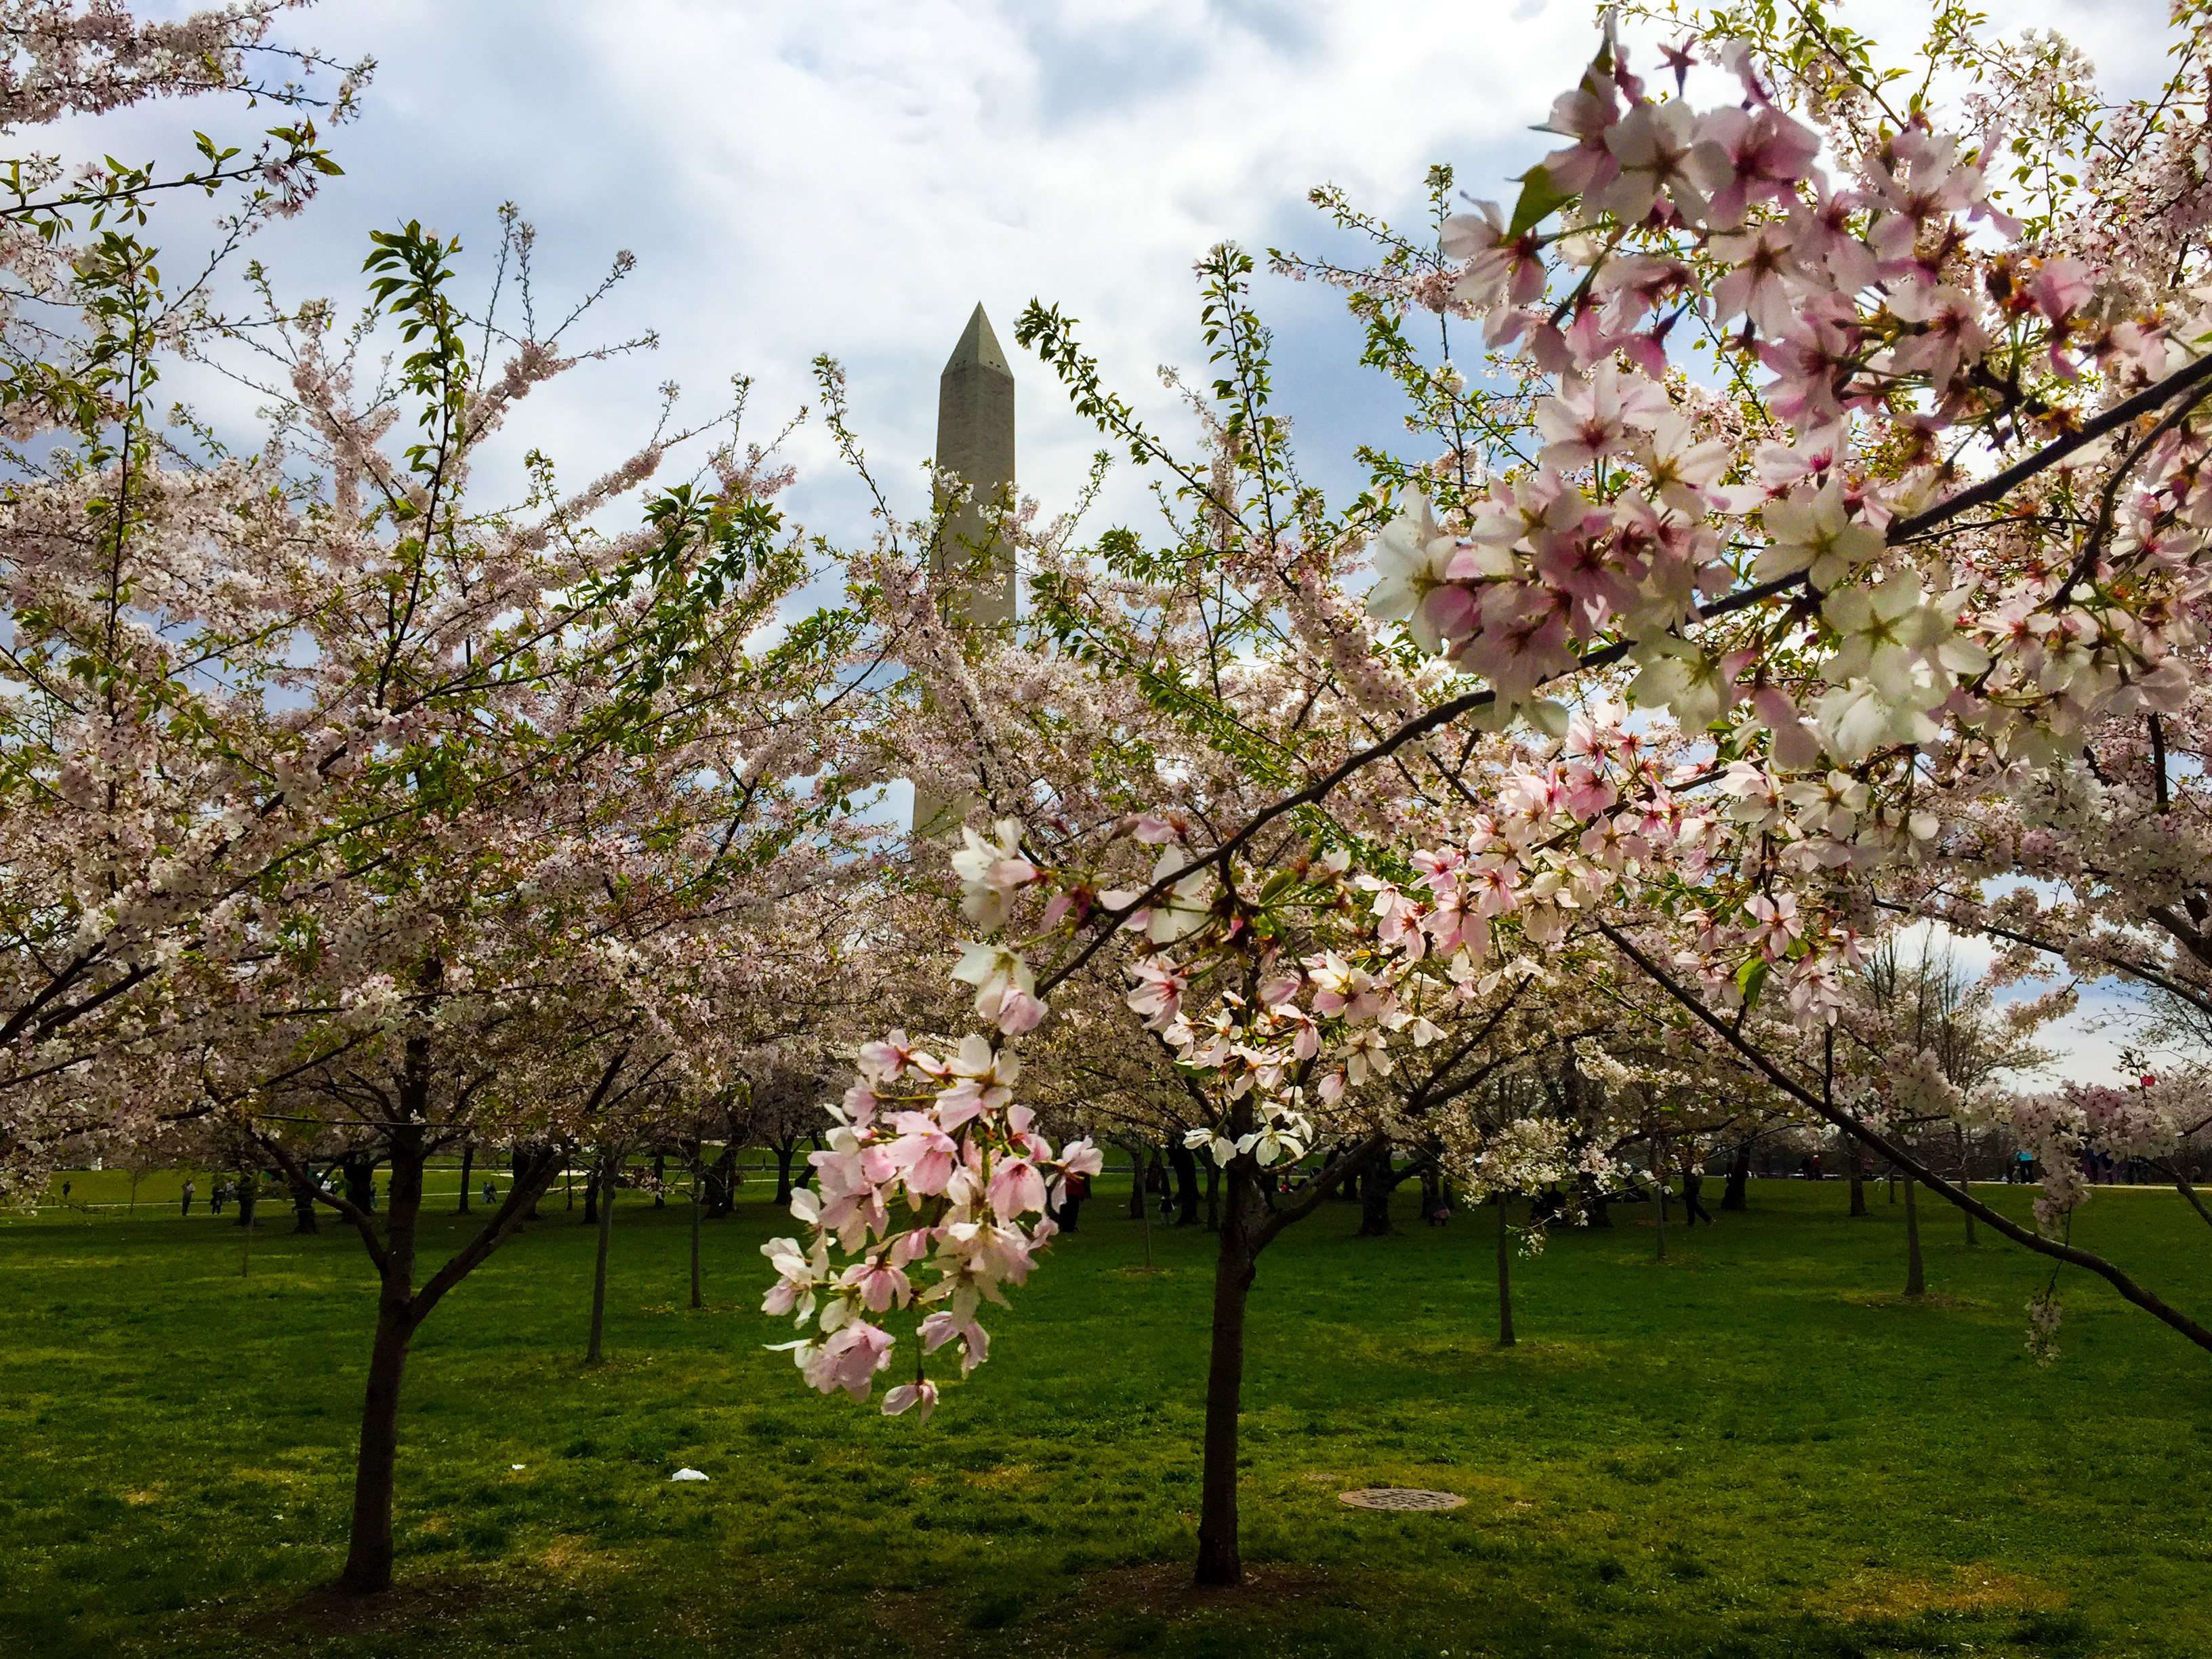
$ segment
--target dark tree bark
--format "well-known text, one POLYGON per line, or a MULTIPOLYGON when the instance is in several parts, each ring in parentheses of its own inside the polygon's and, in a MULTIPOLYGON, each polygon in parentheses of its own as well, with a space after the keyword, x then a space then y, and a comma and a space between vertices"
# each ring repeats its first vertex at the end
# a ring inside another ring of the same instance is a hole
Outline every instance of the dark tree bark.
POLYGON ((1609 1214, 1609 1200, 1601 1188, 1588 1176, 1584 1176, 1586 1226, 1610 1230, 1614 1224, 1609 1214))
POLYGON ((347 1200, 362 1211, 374 1210, 373 1183, 377 1160, 362 1152, 349 1152, 342 1157, 339 1165, 347 1200))
POLYGON ((616 1177, 620 1148, 604 1149, 594 1170, 595 1183, 600 1189, 593 1283, 586 1364, 595 1365, 603 1362, 603 1337, 607 1265, 615 1205, 616 1177))
POLYGON ((306 1170, 288 1170, 284 1172, 295 1215, 294 1234, 319 1234, 314 1188, 306 1170))
POLYGON ((738 1149, 734 1139, 707 1170, 706 1206, 708 1218, 720 1218, 732 1212, 734 1206, 734 1177, 738 1149))
POLYGON ((1220 1200, 1220 1170, 1209 1158, 1206 1170, 1205 1196, 1206 1218, 1205 1227, 1209 1233, 1218 1233, 1221 1224, 1220 1200))
POLYGON ((1498 1346, 1503 1348, 1516 1346, 1512 1318, 1510 1280, 1510 1237, 1509 1224, 1509 1206, 1507 1194, 1502 1189, 1493 1198, 1498 1209, 1496 1257, 1499 1325, 1498 1346))
POLYGON ((581 1224, 592 1227, 598 1224, 600 1206, 600 1192, 603 1166, 596 1158, 587 1173, 581 1224))
POLYGON ((665 1152, 657 1151, 654 1155, 653 1166, 653 1207, 659 1209, 665 1206, 665 1172, 666 1158, 665 1152))
POLYGON ((1132 1159, 1133 1182, 1127 1218, 1133 1221, 1146 1219, 1148 1214, 1146 1186, 1147 1158, 1146 1147, 1132 1143, 1122 1146, 1132 1159))
POLYGON ((787 1208, 793 1191, 793 1169, 799 1138, 793 1134, 774 1143, 778 1160, 778 1175, 775 1204, 779 1210, 787 1208))
POLYGON ((1229 1170, 1227 1203, 1217 1260, 1207 1385, 1196 1583, 1206 1586, 1231 1586, 1242 1583, 1237 1469, 1243 1350, 1249 1293, 1255 1275, 1255 1259, 1248 1231, 1255 1208, 1244 1159, 1239 1158, 1229 1170))
POLYGON ((1395 1188, 1389 1150, 1386 1144, 1364 1160, 1358 1175, 1358 1194, 1361 1208, 1361 1222, 1356 1236, 1364 1237, 1389 1236, 1396 1231, 1389 1215, 1390 1199, 1395 1188))
POLYGON ((703 1306, 701 1263, 701 1239, 702 1206, 702 1180, 699 1162, 700 1149, 695 1146, 689 1156, 692 1176, 690 1237, 690 1309, 698 1310, 703 1306))
MULTIPOLYGON (((1953 1127, 1958 1156, 1959 1185, 1962 1190, 1967 1189, 1971 1178, 1968 1149, 1963 1126, 1954 1123, 1953 1127)), ((1966 1242, 1970 1248, 1978 1244, 1975 1219, 1971 1212, 1961 1210, 1960 1213, 1964 1221, 1966 1242)))
POLYGON ((235 1225, 251 1230, 254 1225, 259 1193, 259 1177, 258 1170, 240 1171, 237 1185, 239 1195, 239 1212, 235 1225))
POLYGON ((1846 1156, 1850 1158, 1850 1214, 1853 1217, 1864 1217, 1869 1213, 1866 1202, 1863 1172, 1863 1153, 1855 1142, 1845 1141, 1846 1156))
POLYGON ((463 1146, 460 1176, 460 1188, 456 1212, 465 1214, 470 1212, 473 1158, 473 1142, 466 1142, 463 1146))
POLYGON ((1905 1295, 1911 1297, 1918 1297, 1925 1293, 1923 1267, 1915 1196, 1917 1183, 1909 1175, 1904 1182, 1907 1243, 1907 1274, 1905 1295))
MULTIPOLYGON (((392 1521, 400 1387, 416 1317, 413 1297, 416 1226, 420 1202, 422 1134, 410 1126, 391 1130, 392 1173, 379 1284, 378 1316, 365 1391, 348 1558, 339 1580, 341 1589, 356 1595, 378 1594, 390 1589, 393 1554, 392 1521)), ((410 1038, 409 1073, 427 1074, 427 1043, 410 1038)), ((419 1103, 420 1090, 415 1100, 404 1100, 403 1109, 419 1103)))
POLYGON ((1737 1142, 1733 1150, 1720 1208, 1725 1211, 1747 1212, 1747 1184, 1751 1171, 1751 1151, 1749 1140, 1737 1142))
POLYGON ((544 1172, 553 1155, 552 1149, 542 1147, 516 1147, 510 1155, 511 1190, 526 1190, 529 1194, 521 1218, 526 1221, 539 1221, 538 1200, 550 1182, 550 1175, 541 1183, 532 1177, 544 1172))
POLYGON ((1167 1152, 1175 1176, 1177 1218, 1175 1224, 1179 1227, 1200 1224, 1200 1197, 1195 1155, 1178 1140, 1170 1140, 1167 1152))

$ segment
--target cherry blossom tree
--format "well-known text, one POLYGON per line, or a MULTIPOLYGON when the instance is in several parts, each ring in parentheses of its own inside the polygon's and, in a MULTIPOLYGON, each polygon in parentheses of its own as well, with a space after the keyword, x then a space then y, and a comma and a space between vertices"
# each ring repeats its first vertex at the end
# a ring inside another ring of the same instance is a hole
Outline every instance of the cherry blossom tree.
MULTIPOLYGON (((1525 963, 1572 975, 1577 1000, 1609 994, 1664 1052, 1736 1066, 2018 1244, 2092 1273, 2201 1346, 2212 1334, 2116 1264, 2058 1236, 2080 1177, 2049 1158, 2039 1227, 2012 1221, 1934 1170, 1893 1127, 1959 1109, 1936 1063, 1840 1087, 1829 1056, 1867 954, 1901 918, 1937 914, 1968 927, 2010 902, 2027 937, 2147 979, 2175 965, 2129 943, 2152 928, 2200 966, 2207 923, 2167 738, 2203 683, 2200 403, 2212 392, 2211 325, 2193 293, 2206 188, 2188 109, 2205 102, 2204 20, 2179 8, 2174 79, 2153 99, 2105 105, 2065 49, 1993 44, 1948 11, 1909 100, 1866 43, 1808 11, 1701 17, 1647 82, 1613 34, 1552 117, 1560 146, 1526 173, 1515 204, 1450 213, 1449 175, 1432 175, 1433 230, 1407 235, 1323 191, 1322 204, 1385 246, 1367 269, 1278 256, 1280 269, 1342 284, 1437 453, 1408 462, 1375 452, 1373 489, 1340 513, 1299 483, 1265 393, 1265 334, 1242 300, 1249 258, 1224 249, 1205 266, 1218 414, 1209 464, 1181 465, 1106 386, 1059 313, 1035 307, 1018 332, 1063 374, 1080 410, 1192 507, 1207 533, 1150 551, 1127 538, 1041 573, 1040 602, 1064 650, 1175 712, 1224 765, 1050 836, 1026 820, 977 843, 958 876, 981 939, 957 964, 983 1029, 962 1039, 957 1066, 898 1037, 871 1047, 838 1150, 839 1195, 809 1246, 780 1249, 775 1305, 832 1334, 798 1350, 817 1382, 866 1398, 892 1342, 871 1320, 915 1293, 885 1268, 1003 1234, 1009 1213, 1055 1165, 1027 1141, 1015 1049, 1095 963, 1126 950, 1132 996, 1220 1112, 1207 1144, 1231 1172, 1200 1523, 1200 1582, 1237 1578, 1233 1444, 1243 1296, 1277 1222, 1243 1205, 1259 1169, 1362 1110, 1369 1079, 1425 1051, 1447 998, 1509 1018, 1525 963), (2056 855, 2081 871, 2057 905, 1989 889, 2056 855), (1445 350, 1480 328, 1481 376, 1413 343, 1424 318, 1445 350), (1206 629, 1249 647, 1248 673, 1215 672, 1206 629), (1172 580, 1196 568, 1230 600, 1212 612, 1172 580), (1987 118, 2015 107, 2052 118, 2003 139, 1987 118), (1147 877, 1122 878, 1132 846, 1164 849, 1147 877), (1946 131, 1946 95, 1982 137, 1946 131)), ((2018 1132, 2039 1145, 2170 1143, 2150 1083, 2112 1097, 2048 1097, 2014 1107, 2018 1132)), ((944 1259, 932 1298, 1021 1279, 1036 1231, 981 1267, 944 1259)), ((935 1397, 920 1371, 885 1407, 935 1397)), ((931 1316, 925 1348, 967 1328, 931 1316)))
MULTIPOLYGON (((0 552, 9 620, 4 743, 0 744, 0 1189, 35 1191, 59 1139, 82 1125, 52 1102, 52 1082, 140 1029, 156 988, 191 945, 206 910, 278 872, 313 822, 316 775, 267 707, 307 589, 306 563, 283 538, 290 508, 269 458, 217 457, 178 466, 153 403, 164 357, 222 334, 211 279, 258 226, 301 207, 321 177, 338 171, 307 117, 347 118, 369 65, 343 66, 268 43, 281 4, 246 3, 146 23, 111 1, 24 0, 8 8, 0 119, 12 131, 161 96, 240 94, 300 112, 251 155, 204 140, 199 161, 175 174, 110 161, 66 174, 58 156, 27 154, 10 162, 12 201, 0 201, 0 368, 8 392, 0 552), (175 191, 226 200, 214 247, 166 283, 144 234, 154 210, 175 191), (327 95, 263 72, 283 67, 338 75, 327 95)), ((167 1098, 157 1090, 140 1111, 150 1121, 167 1098)))

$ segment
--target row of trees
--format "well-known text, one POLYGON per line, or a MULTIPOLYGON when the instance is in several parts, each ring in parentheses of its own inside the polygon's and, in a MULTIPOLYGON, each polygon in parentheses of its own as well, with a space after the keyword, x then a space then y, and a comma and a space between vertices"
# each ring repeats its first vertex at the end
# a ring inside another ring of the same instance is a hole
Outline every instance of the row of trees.
MULTIPOLYGON (((388 1585, 400 1389, 412 1335, 574 1158, 737 1141, 738 1115, 773 1109, 784 1162, 820 1137, 769 1297, 810 1383, 926 1418, 939 1400, 929 1356, 987 1357, 981 1310, 1035 1269, 1068 1179, 1164 1143, 1219 1219, 1198 1576, 1234 1583, 1243 1310, 1268 1245, 1341 1191, 1383 1212, 1394 1182, 1427 1169, 1498 1206, 1504 1313, 1508 1194, 1556 1193, 1569 1216, 1712 1145, 1832 1130, 2027 1249, 2095 1273, 2200 1346, 2212 1333, 2064 1232, 2091 1152, 2172 1163, 2212 1114, 2194 1070, 2045 1094, 2000 1086, 2081 978, 2125 977, 2164 997, 2177 1033, 2212 1007, 2212 890, 2205 884, 2201 349, 2203 20, 2180 10, 2173 79, 2152 99, 2112 103, 2063 44, 1999 41, 1942 9, 1917 90, 1813 8, 1698 16, 1647 82, 1609 32, 1513 205, 1455 214, 1448 169, 1430 177, 1431 223, 1407 233, 1323 191, 1318 205, 1377 251, 1370 264, 1273 256, 1278 271, 1345 288, 1373 365, 1404 389, 1416 453, 1364 450, 1370 486, 1334 504, 1298 472, 1242 250, 1203 261, 1195 454, 1141 421, 1054 308, 1033 304, 1018 330, 1158 499, 1150 534, 986 501, 977 547, 957 478, 915 519, 878 488, 873 538, 842 550, 787 521, 775 448, 743 440, 744 385, 715 419, 662 426, 607 474, 577 484, 532 449, 511 501, 475 481, 537 387, 621 349, 573 343, 588 305, 541 325, 519 218, 473 289, 452 241, 413 224, 374 237, 357 319, 250 271, 236 312, 213 274, 165 283, 147 228, 161 191, 244 191, 212 264, 337 165, 303 118, 249 159, 208 142, 195 171, 29 169, 7 228, 9 480, 0 513, 11 629, 0 778, 0 1159, 21 1192, 70 1153, 240 1136, 356 1232, 377 1275, 347 1588, 388 1585), (453 1256, 419 1260, 428 1161, 487 1146, 513 1156, 519 1178, 453 1256), (2014 1223, 1953 1179, 1966 1136, 2003 1133, 2038 1155, 2040 1226, 2014 1223), (250 448, 154 398, 179 359, 245 380, 271 414, 250 448), (979 625, 959 603, 968 565, 1012 543, 1030 574, 1027 617, 979 625), (908 837, 878 809, 890 780, 973 808, 955 841, 908 837), (1923 922, 2000 941, 1994 974, 1971 985, 1897 939, 1923 922), (309 1160, 355 1156, 390 1170, 381 1210, 307 1181, 309 1160), (1964 143, 1943 126, 2030 110, 2021 137, 1964 143), (2045 995, 1996 994, 2048 967, 2045 995)), ((257 78, 275 4, 143 26, 110 1, 8 4, 20 84, 80 91, 8 106, 13 125, 167 93, 313 94, 257 78)), ((822 362, 822 419, 872 489, 835 363, 822 362)))

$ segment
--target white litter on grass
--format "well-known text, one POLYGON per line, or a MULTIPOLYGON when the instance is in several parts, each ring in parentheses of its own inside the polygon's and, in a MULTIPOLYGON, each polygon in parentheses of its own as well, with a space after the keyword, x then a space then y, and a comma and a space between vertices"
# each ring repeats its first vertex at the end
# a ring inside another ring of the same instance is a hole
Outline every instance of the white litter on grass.
POLYGON ((710 1478, 702 1472, 687 1467, 678 1470, 670 1478, 672 1481, 706 1481, 710 1478))
POLYGON ((512 1470, 516 1471, 521 1471, 525 1469, 526 1466, 520 1463, 516 1463, 510 1466, 512 1470))

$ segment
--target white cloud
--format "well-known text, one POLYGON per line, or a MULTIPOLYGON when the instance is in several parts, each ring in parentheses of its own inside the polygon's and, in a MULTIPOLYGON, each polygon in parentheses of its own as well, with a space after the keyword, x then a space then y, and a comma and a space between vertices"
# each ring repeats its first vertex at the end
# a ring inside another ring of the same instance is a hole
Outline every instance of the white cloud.
MULTIPOLYGON (((416 216, 488 252, 498 204, 512 198, 544 231, 542 294, 562 297, 591 283, 617 246, 636 250, 639 273, 605 309, 603 334, 659 329, 665 346, 653 359, 580 375, 534 414, 527 432, 580 477, 627 450, 650 425, 659 380, 683 380, 702 410, 732 372, 757 374, 761 423, 813 399, 805 365, 820 350, 847 362, 857 418, 875 460, 911 506, 933 437, 935 374, 973 303, 983 300, 1011 352, 1014 315, 1033 295, 1073 313, 1114 383, 1150 412, 1175 418, 1151 373, 1162 362, 1203 368, 1189 266, 1216 240, 1321 246, 1332 240, 1302 198, 1310 185, 1333 180, 1382 211, 1414 219, 1426 164, 1450 161, 1474 194, 1503 197, 1550 142, 1526 131, 1576 77, 1595 39, 1593 9, 1555 3, 1471 6, 1446 0, 328 0, 286 27, 331 52, 380 58, 362 121, 337 136, 348 176, 264 249, 287 292, 355 294, 367 230, 416 216)), ((1357 339, 1334 295, 1262 280, 1264 309, 1281 325, 1278 382, 1324 482, 1352 483, 1351 445, 1397 437, 1395 400, 1355 363, 1357 339)), ((1033 362, 1019 362, 1022 483, 1052 511, 1069 498, 1098 441, 1033 362)), ((2163 7, 2039 0, 2006 9, 2007 27, 2054 22, 2113 61, 2114 79, 2137 85, 2158 69, 2163 7), (2153 26, 2114 29, 2116 12, 2153 26)), ((817 429, 799 446, 805 516, 846 538, 863 532, 860 498, 817 429)), ((198 104, 132 112, 124 130, 149 154, 198 125, 241 131, 244 118, 198 104)), ((1855 4, 1853 26, 1901 41, 1924 27, 1923 7, 1855 4)))

